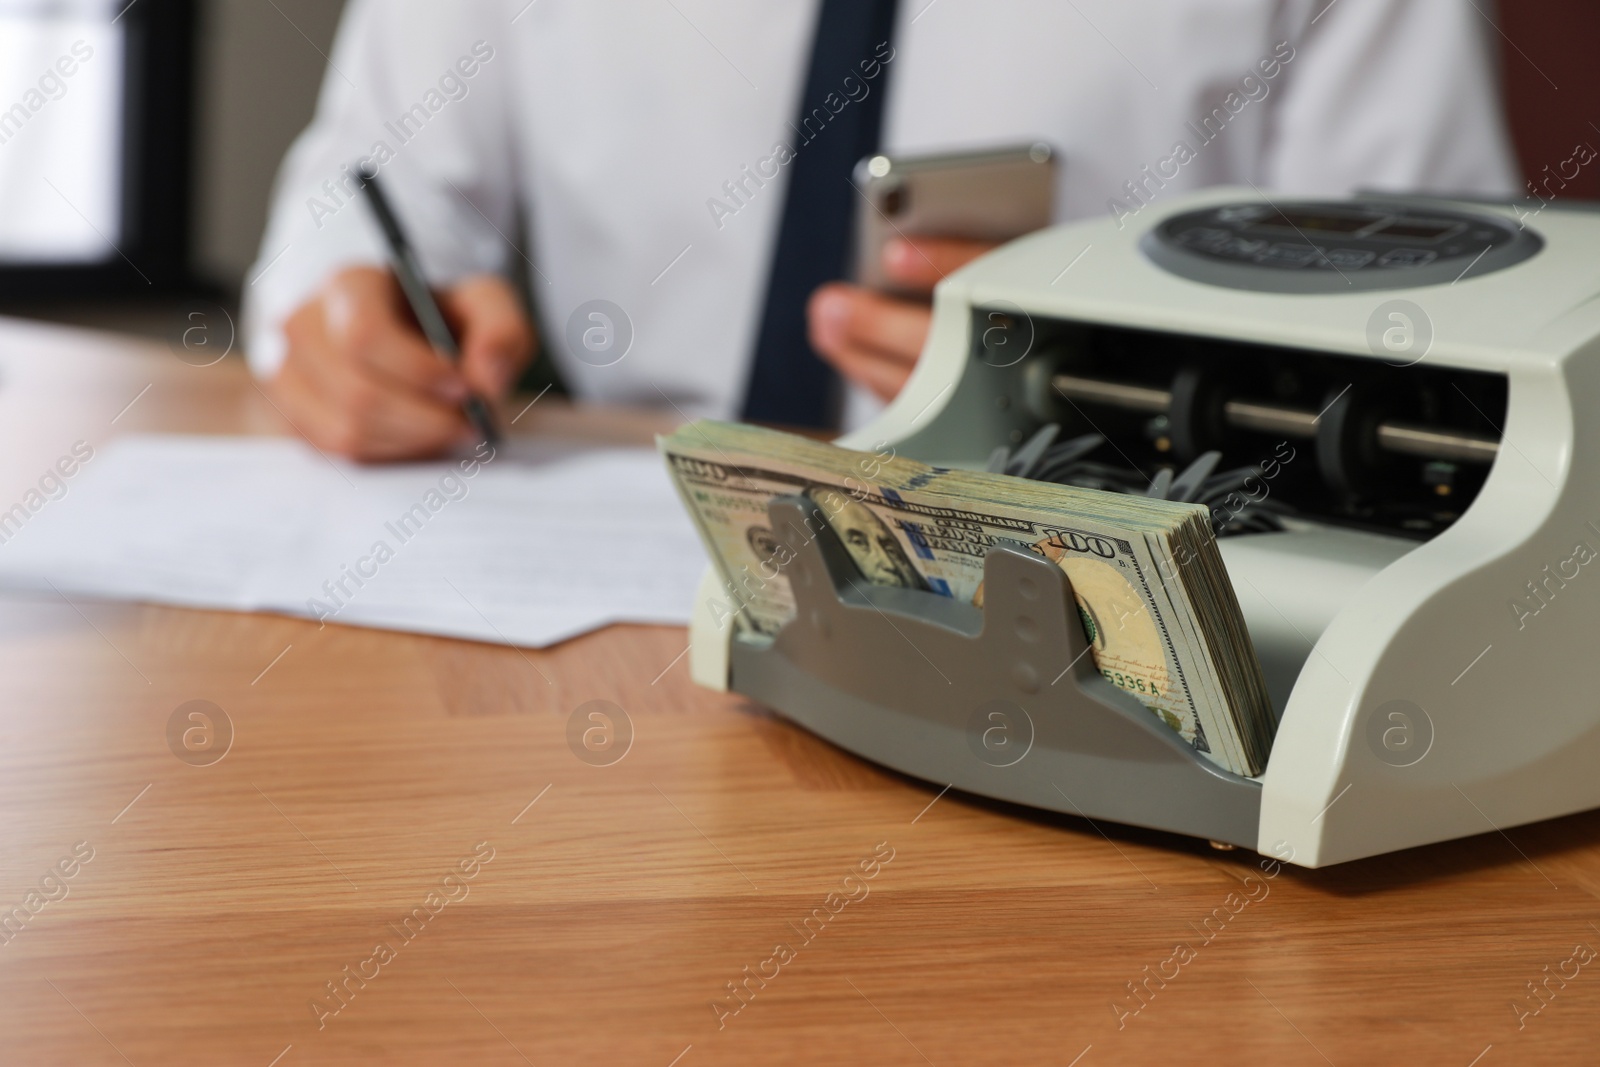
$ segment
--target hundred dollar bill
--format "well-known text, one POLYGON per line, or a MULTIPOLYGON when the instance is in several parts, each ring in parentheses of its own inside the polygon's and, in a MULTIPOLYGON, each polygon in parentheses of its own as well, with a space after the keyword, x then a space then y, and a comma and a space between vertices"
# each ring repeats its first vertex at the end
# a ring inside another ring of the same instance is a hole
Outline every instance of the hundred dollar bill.
POLYGON ((865 582, 916 589, 981 605, 984 557, 990 547, 1003 540, 1022 543, 1063 568, 1071 583, 1091 653, 1101 674, 1132 695, 1209 759, 1239 774, 1259 773, 1271 732, 1254 724, 1265 708, 1265 691, 1229 693, 1226 642, 1205 632, 1206 623, 1179 579, 1206 580, 1206 569, 1176 562, 1216 545, 1194 540, 1195 525, 1210 526, 1204 507, 926 466, 895 455, 891 448, 861 453, 753 427, 702 421, 658 442, 719 575, 728 605, 719 621, 758 641, 772 637, 796 612, 784 566, 790 556, 769 526, 767 505, 776 496, 797 495, 807 500, 842 542, 865 582))

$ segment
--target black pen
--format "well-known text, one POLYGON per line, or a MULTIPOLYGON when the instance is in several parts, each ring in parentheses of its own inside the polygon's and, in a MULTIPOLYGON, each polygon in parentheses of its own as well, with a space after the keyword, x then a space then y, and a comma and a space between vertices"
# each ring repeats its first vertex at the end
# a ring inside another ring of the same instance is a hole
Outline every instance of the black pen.
MULTIPOLYGON (((461 357, 459 345, 424 278, 414 253, 387 198, 380 187, 376 174, 358 169, 358 179, 388 244, 392 268, 426 339, 442 357, 453 364, 459 364, 461 357)), ((488 406, 480 396, 470 394, 462 403, 462 410, 484 441, 492 446, 498 445, 500 436, 488 406)))

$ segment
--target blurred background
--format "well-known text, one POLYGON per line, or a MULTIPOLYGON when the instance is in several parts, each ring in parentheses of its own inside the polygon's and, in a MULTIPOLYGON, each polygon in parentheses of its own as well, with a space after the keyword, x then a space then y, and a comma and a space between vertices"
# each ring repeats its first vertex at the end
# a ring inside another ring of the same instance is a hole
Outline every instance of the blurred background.
MULTIPOLYGON (((188 299, 204 298, 234 309, 258 250, 275 172, 287 146, 310 119, 344 0, 0 0, 0 313, 164 336, 188 299)), ((1592 0, 1507 0, 1492 34, 1501 56, 1503 90, 1525 177, 1559 200, 1600 199, 1600 164, 1583 168, 1563 187, 1555 176, 1581 143, 1600 148, 1600 86, 1589 51, 1600 38, 1600 5, 1592 0)))
POLYGON ((185 298, 200 295, 234 307, 258 248, 277 165, 292 140, 310 119, 344 0, 65 0, 0 0, 0 312, 162 336, 185 298))

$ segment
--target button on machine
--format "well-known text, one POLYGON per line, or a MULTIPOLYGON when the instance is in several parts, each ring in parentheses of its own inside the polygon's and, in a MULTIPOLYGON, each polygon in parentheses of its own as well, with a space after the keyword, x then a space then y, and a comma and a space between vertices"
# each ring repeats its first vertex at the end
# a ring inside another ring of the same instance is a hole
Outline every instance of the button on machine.
POLYGON ((1378 261, 1380 267, 1407 268, 1426 266, 1438 258, 1438 253, 1431 251, 1406 248, 1391 251, 1383 255, 1378 261))

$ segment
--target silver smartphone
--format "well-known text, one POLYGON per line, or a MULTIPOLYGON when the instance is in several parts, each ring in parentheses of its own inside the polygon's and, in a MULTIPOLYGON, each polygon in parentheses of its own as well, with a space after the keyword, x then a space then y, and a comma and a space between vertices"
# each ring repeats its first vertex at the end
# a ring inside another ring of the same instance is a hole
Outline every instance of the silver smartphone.
POLYGON ((1052 222, 1057 180, 1057 154, 1049 144, 1040 142, 978 152, 917 156, 871 156, 857 163, 853 179, 862 196, 857 213, 854 256, 854 280, 862 286, 886 292, 896 291, 882 269, 883 246, 894 236, 949 237, 1004 242, 1048 226, 1052 222))

